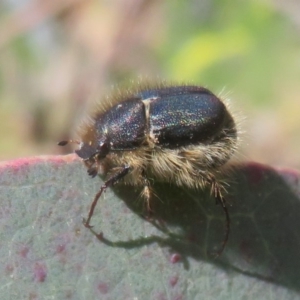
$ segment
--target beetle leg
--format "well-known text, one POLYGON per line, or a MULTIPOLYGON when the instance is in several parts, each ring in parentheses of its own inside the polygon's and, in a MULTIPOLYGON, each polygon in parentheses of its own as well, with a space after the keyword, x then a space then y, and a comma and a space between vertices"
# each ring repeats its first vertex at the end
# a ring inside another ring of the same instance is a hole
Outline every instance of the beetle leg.
POLYGON ((145 200, 147 212, 150 213, 152 212, 151 205, 150 206, 151 196, 151 190, 150 183, 148 179, 145 179, 144 184, 144 186, 142 194, 145 200))
POLYGON ((150 184, 150 182, 147 177, 145 172, 143 169, 141 176, 142 174, 144 186, 142 191, 141 194, 141 195, 144 200, 146 210, 148 215, 151 215, 152 211, 150 201, 151 201, 152 191, 150 184))
POLYGON ((230 229, 230 219, 228 210, 226 206, 226 202, 224 197, 222 196, 221 187, 218 183, 214 177, 213 177, 209 179, 209 182, 211 186, 211 190, 213 195, 216 200, 217 204, 221 204, 223 211, 225 215, 226 220, 225 235, 223 240, 222 245, 219 251, 217 252, 216 257, 217 257, 222 254, 223 250, 224 250, 226 245, 228 241, 230 229))
POLYGON ((127 165, 123 167, 122 170, 112 176, 102 185, 100 189, 95 196, 93 201, 91 205, 87 220, 84 219, 83 222, 85 227, 89 228, 93 227, 90 225, 90 221, 92 217, 97 203, 102 194, 107 188, 112 186, 117 183, 117 182, 128 174, 130 167, 127 165))

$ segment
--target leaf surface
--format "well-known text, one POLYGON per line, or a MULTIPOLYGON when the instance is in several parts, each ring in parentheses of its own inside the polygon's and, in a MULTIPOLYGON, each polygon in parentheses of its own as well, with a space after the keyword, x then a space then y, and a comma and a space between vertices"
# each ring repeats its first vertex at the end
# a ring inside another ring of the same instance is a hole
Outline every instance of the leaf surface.
POLYGON ((153 184, 157 196, 151 204, 154 212, 150 218, 143 218, 143 203, 137 199, 140 191, 131 187, 118 185, 106 191, 99 201, 92 222, 94 233, 103 233, 99 238, 82 225, 82 218, 87 216, 91 202, 102 183, 101 178, 89 179, 83 164, 73 155, 29 158, 0 163, 1 208, 0 213, 0 256, 2 271, 0 279, 1 299, 201 299, 241 299, 245 297, 261 299, 297 299, 300 295, 300 257, 300 200, 299 171, 277 169, 254 163, 235 165, 227 180, 230 184, 226 198, 231 220, 231 230, 228 244, 221 256, 215 259, 213 255, 221 246, 225 228, 225 219, 220 205, 216 205, 208 192, 189 190, 163 183, 153 184))

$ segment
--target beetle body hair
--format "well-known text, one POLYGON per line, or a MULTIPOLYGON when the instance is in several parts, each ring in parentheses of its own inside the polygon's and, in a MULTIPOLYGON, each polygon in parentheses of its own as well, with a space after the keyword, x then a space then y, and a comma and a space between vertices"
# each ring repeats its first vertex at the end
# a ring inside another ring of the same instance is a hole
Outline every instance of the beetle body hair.
POLYGON ((145 177, 151 180, 156 180, 162 182, 167 182, 190 188, 204 188, 209 182, 212 177, 218 178, 222 173, 220 168, 224 165, 231 155, 236 146, 235 140, 227 137, 222 141, 209 146, 200 144, 187 147, 182 147, 178 149, 149 149, 149 147, 142 147, 138 149, 129 151, 118 151, 110 153, 106 158, 101 161, 102 173, 113 173, 118 171, 119 166, 129 165, 131 169, 130 173, 121 180, 124 184, 136 186, 143 186, 145 177), (223 155, 226 150, 227 154, 223 155))
MULTIPOLYGON (((167 149, 155 144, 150 132, 146 136, 144 145, 133 150, 127 151, 111 151, 105 158, 98 161, 92 160, 84 160, 88 169, 92 164, 97 167, 99 173, 112 175, 119 170, 120 166, 126 165, 130 166, 130 173, 120 181, 126 185, 141 186, 145 185, 145 179, 167 182, 190 188, 198 188, 203 189, 205 186, 210 184, 211 178, 217 178, 222 177, 222 168, 236 151, 239 144, 239 125, 238 118, 230 116, 228 123, 215 140, 204 144, 200 143, 174 149, 167 149)), ((123 91, 117 90, 109 97, 105 98, 95 106, 88 119, 83 122, 79 128, 78 135, 83 143, 93 144, 97 141, 96 136, 95 121, 108 110, 116 105, 133 98, 135 94, 144 89, 159 89, 167 86, 163 83, 155 84, 144 83, 137 85, 136 89, 123 91)), ((223 101, 227 111, 230 111, 228 100, 223 101)))

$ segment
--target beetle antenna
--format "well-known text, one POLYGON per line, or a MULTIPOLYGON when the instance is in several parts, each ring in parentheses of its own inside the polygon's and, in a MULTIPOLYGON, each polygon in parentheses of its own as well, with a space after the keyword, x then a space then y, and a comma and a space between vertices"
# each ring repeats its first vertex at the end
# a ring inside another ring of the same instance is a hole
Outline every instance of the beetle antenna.
POLYGON ((80 141, 76 140, 64 140, 66 141, 61 141, 57 143, 59 146, 64 146, 70 143, 75 143, 79 145, 80 145, 80 141))

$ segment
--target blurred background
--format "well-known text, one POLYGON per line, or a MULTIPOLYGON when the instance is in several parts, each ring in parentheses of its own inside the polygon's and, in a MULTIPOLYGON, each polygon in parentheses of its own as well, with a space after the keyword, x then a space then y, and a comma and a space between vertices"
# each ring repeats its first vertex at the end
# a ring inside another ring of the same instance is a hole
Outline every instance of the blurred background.
POLYGON ((56 142, 71 137, 91 103, 110 92, 113 86, 126 86, 139 78, 155 79, 159 78, 175 82, 184 82, 202 85, 232 100, 232 106, 246 118, 243 123, 244 141, 241 150, 245 159, 281 166, 300 168, 300 2, 296 0, 200 0, 6 0, 0 0, 0 159, 4 160, 34 155, 67 153, 71 148, 56 146, 56 142))

